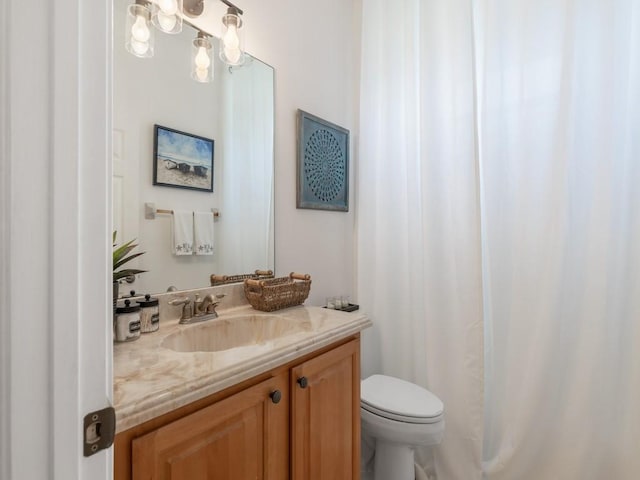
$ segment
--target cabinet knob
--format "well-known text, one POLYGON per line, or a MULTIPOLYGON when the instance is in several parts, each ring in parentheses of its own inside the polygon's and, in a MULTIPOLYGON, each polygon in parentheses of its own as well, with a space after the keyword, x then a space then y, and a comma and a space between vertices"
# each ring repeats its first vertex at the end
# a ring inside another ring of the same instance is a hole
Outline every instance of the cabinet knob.
POLYGON ((297 379, 297 382, 301 388, 305 389, 308 385, 308 379, 304 376, 297 379))
POLYGON ((278 404, 281 400, 282 398, 282 394, 280 390, 276 390, 270 393, 270 397, 272 401, 274 404, 278 404))

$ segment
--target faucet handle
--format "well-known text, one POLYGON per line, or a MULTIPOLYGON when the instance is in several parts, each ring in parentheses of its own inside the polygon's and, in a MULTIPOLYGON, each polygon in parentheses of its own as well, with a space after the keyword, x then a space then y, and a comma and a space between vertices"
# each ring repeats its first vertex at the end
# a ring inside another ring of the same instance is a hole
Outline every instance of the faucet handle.
POLYGON ((203 312, 209 314, 213 313, 217 313, 215 310, 218 304, 217 302, 213 303, 210 303, 206 308, 206 312, 203 312))
POLYGON ((173 306, 184 305, 188 305, 191 301, 189 297, 183 296, 182 297, 178 297, 168 301, 168 304, 173 306))
POLYGON ((225 295, 226 294, 211 294, 210 296, 212 300, 212 302, 207 304, 206 309, 206 313, 211 314, 216 314, 217 317, 216 307, 220 304, 221 300, 225 295))
POLYGON ((187 296, 179 297, 172 300, 167 303, 174 306, 181 305, 183 306, 182 313, 180 320, 180 323, 183 323, 188 320, 192 318, 191 299, 187 296))

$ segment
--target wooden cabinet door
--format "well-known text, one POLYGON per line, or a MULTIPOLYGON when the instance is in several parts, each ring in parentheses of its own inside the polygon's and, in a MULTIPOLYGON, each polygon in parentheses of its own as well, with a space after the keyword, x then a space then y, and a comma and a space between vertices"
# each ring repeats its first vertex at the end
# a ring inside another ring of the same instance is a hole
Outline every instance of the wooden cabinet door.
POLYGON ((289 376, 283 373, 151 432, 134 440, 132 444, 133 480, 280 480, 289 478, 289 376), (276 390, 282 394, 277 404, 271 396, 276 390))
POLYGON ((293 480, 351 480, 360 478, 360 384, 359 361, 359 340, 355 340, 310 360, 292 369, 291 386, 292 418, 292 468, 293 480))

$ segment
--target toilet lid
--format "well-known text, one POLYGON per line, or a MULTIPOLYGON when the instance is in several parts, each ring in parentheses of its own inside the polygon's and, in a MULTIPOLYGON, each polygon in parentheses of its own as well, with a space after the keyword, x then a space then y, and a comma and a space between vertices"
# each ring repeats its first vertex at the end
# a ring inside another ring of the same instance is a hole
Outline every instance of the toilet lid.
POLYGON ((444 411, 444 406, 441 400, 427 390, 415 384, 393 377, 382 375, 373 375, 361 382, 361 406, 371 412, 387 418, 413 423, 431 423, 439 421, 444 411))

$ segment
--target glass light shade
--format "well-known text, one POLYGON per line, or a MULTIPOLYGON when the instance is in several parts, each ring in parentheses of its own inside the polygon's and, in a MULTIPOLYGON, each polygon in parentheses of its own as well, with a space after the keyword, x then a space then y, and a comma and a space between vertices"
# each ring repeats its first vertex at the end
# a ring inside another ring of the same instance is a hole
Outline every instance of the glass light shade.
POLYGON ((192 64, 191 77, 195 80, 202 83, 207 83, 213 81, 213 72, 214 68, 213 59, 213 50, 212 45, 208 38, 203 33, 199 32, 192 45, 192 64))
POLYGON ((152 4, 151 17, 152 23, 160 30, 166 33, 173 34, 177 34, 182 31, 183 21, 180 14, 183 12, 183 0, 158 0, 152 4))
POLYGON ((241 65, 245 62, 244 43, 244 33, 242 28, 242 20, 238 14, 237 9, 230 7, 222 18, 223 25, 221 38, 219 55, 221 60, 228 65, 241 65))
POLYGON ((125 33, 125 46, 128 52, 140 58, 148 58, 153 56, 154 50, 154 32, 151 26, 150 20, 151 14, 149 10, 145 5, 136 3, 128 6, 125 33))

